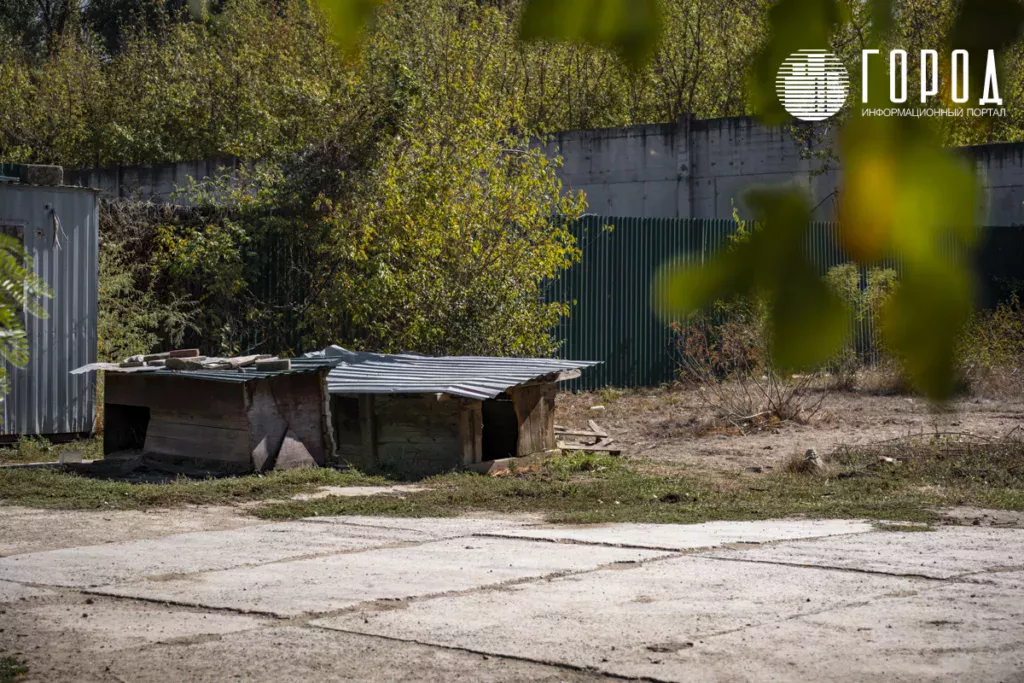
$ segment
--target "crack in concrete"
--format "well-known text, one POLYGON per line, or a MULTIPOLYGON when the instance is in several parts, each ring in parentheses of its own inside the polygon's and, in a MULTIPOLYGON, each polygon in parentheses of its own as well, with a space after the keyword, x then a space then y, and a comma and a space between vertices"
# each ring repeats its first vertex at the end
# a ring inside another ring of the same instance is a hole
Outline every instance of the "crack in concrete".
POLYGON ((707 554, 706 551, 694 555, 706 559, 717 560, 729 562, 741 562, 757 564, 766 564, 813 570, 836 571, 903 578, 918 579, 941 582, 956 582, 965 577, 984 572, 983 570, 968 572, 950 577, 937 577, 924 574, 914 573, 889 572, 885 571, 852 567, 846 567, 827 565, 808 564, 795 562, 788 562, 777 560, 767 560, 733 557, 725 557, 707 554))
POLYGON ((528 657, 517 655, 501 654, 488 651, 421 641, 415 639, 377 634, 369 634, 364 632, 314 624, 306 624, 308 628, 320 630, 381 639, 391 642, 405 643, 445 650, 463 652, 471 654, 523 662, 583 673, 594 674, 614 680, 640 681, 646 683, 672 683, 668 680, 649 677, 629 677, 604 670, 597 667, 581 666, 559 661, 528 657))
MULTIPOLYGON (((140 601, 145 603, 167 605, 243 615, 268 617, 281 621, 306 621, 344 615, 364 610, 376 604, 391 602, 406 604, 450 597, 459 597, 479 592, 495 591, 536 582, 550 581, 566 577, 583 575, 611 569, 622 570, 634 569, 649 563, 664 561, 680 557, 679 552, 637 560, 608 562, 585 569, 560 571, 457 590, 394 598, 376 598, 338 609, 321 612, 307 612, 297 616, 282 616, 273 612, 233 607, 211 606, 203 603, 172 599, 122 595, 105 591, 118 586, 114 583, 104 587, 79 588, 77 592, 87 595, 96 595, 109 598, 140 601)), ((198 572, 187 576, 198 576, 209 572, 198 572)))

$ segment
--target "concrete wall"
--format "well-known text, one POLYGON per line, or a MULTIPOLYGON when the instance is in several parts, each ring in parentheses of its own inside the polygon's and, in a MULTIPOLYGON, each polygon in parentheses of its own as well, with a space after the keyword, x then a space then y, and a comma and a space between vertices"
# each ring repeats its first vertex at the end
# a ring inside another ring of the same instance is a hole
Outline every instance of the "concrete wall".
MULTIPOLYGON (((550 154, 561 153, 565 164, 559 173, 567 187, 586 191, 590 212, 601 215, 663 217, 730 218, 734 201, 741 214, 750 215, 741 199, 745 187, 792 182, 807 188, 813 199, 815 220, 834 220, 836 216, 836 192, 841 179, 841 162, 827 162, 805 153, 785 129, 761 127, 753 118, 740 117, 705 120, 683 119, 676 123, 556 133, 546 147, 550 154)), ((989 225, 1024 225, 1024 143, 963 147, 963 152, 975 161, 987 197, 989 225)))
MULTIPOLYGON (((814 219, 833 220, 836 215, 836 191, 841 179, 841 165, 833 160, 830 165, 805 153, 785 129, 766 128, 747 116, 705 120, 682 119, 675 123, 565 132, 554 135, 545 148, 551 153, 560 152, 565 162, 560 174, 567 186, 587 192, 590 212, 603 215, 658 217, 731 218, 734 201, 743 215, 749 215, 741 200, 743 190, 752 185, 794 182, 809 189, 815 205, 814 219)), ((176 188, 187 186, 187 178, 213 177, 225 171, 232 172, 238 160, 228 157, 199 161, 66 172, 67 183, 99 188, 110 195, 169 201, 176 188)), ((1024 225, 1024 142, 963 148, 963 152, 975 161, 986 195, 988 225, 1024 225)))
POLYGON ((163 203, 173 201, 182 204, 189 203, 173 196, 175 192, 189 188, 189 178, 200 181, 206 178, 215 178, 224 173, 233 173, 238 161, 235 157, 217 157, 208 159, 171 163, 65 171, 65 184, 101 189, 105 196, 133 198, 163 203))

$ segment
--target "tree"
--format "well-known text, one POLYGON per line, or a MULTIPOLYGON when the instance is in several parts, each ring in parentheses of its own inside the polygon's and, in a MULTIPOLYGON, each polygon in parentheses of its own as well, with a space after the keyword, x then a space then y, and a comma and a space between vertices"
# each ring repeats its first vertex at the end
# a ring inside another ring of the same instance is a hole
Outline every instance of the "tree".
POLYGON ((565 221, 578 217, 586 206, 580 194, 564 194, 553 163, 526 136, 510 132, 510 120, 493 98, 478 92, 473 114, 417 108, 383 150, 380 161, 355 203, 331 212, 332 234, 325 248, 318 280, 322 293, 313 295, 314 306, 308 318, 315 338, 382 352, 414 351, 433 354, 546 355, 554 349, 549 330, 567 310, 564 302, 544 302, 541 283, 580 257, 565 221))
MULTIPOLYGON (((29 355, 28 339, 24 326, 24 316, 47 317, 47 314, 39 299, 51 297, 51 293, 45 282, 33 273, 31 261, 19 240, 9 235, 0 234, 0 358, 16 367, 23 367, 27 364, 29 355)), ((0 365, 0 395, 6 393, 8 386, 5 369, 0 365)))

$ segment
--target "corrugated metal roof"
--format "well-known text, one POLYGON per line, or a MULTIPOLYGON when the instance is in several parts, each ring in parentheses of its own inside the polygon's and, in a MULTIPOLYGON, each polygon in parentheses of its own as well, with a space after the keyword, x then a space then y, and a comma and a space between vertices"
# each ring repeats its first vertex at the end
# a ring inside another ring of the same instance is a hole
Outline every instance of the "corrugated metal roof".
POLYGON ((334 346, 309 356, 335 360, 339 362, 328 374, 328 389, 330 393, 442 393, 474 399, 492 398, 512 387, 548 375, 555 375, 596 365, 600 361, 578 361, 544 358, 519 358, 468 356, 434 357, 411 354, 379 354, 349 351, 334 346))
MULTIPOLYGON (((126 374, 166 375, 192 379, 199 379, 226 382, 247 382, 274 376, 312 372, 331 367, 339 361, 334 358, 294 358, 290 359, 291 363, 291 368, 287 370, 258 370, 254 367, 248 367, 235 370, 176 370, 159 367, 148 367, 126 368, 122 370, 106 370, 110 372, 119 372, 126 374)), ((99 368, 91 366, 84 366, 72 372, 77 374, 94 370, 99 368)))

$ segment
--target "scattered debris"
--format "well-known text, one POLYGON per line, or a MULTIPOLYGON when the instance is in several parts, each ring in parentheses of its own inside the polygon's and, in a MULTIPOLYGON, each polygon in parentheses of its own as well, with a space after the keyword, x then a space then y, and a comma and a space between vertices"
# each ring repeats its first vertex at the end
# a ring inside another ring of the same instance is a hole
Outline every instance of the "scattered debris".
POLYGON ((572 429, 559 425, 555 425, 555 435, 557 440, 565 437, 576 437, 577 441, 568 441, 558 440, 557 447, 562 450, 607 453, 613 455, 621 454, 621 449, 610 445, 615 441, 609 435, 607 431, 602 428, 593 420, 588 420, 589 430, 572 429))

